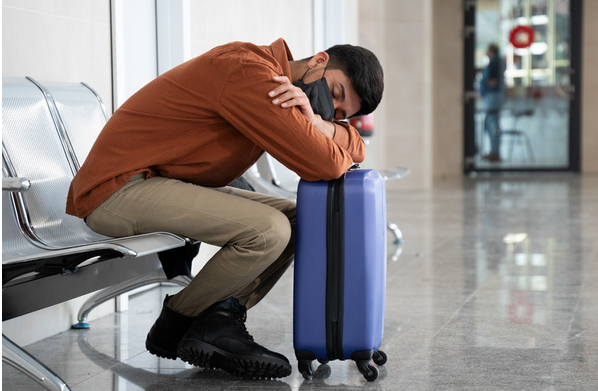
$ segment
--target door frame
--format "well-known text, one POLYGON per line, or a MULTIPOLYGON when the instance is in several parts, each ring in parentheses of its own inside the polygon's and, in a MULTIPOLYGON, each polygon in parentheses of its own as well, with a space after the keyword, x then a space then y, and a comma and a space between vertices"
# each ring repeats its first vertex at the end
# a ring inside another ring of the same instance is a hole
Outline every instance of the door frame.
POLYGON ((557 168, 525 167, 520 168, 486 167, 475 167, 476 143, 475 105, 478 98, 474 87, 475 79, 475 63, 474 58, 476 37, 475 24, 476 18, 477 0, 463 0, 464 19, 464 83, 463 87, 464 107, 463 115, 464 133, 464 156, 463 165, 464 173, 468 173, 481 171, 486 172, 530 172, 534 171, 547 172, 556 172, 563 171, 580 172, 581 168, 581 105, 582 73, 582 42, 583 0, 570 0, 571 55, 571 73, 570 78, 572 98, 570 102, 569 123, 569 158, 568 167, 557 168))

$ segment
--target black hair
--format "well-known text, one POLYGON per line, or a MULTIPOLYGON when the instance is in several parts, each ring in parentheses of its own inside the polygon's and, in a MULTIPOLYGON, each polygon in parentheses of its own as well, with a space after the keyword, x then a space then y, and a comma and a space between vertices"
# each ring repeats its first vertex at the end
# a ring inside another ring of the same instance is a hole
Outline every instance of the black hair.
POLYGON ((328 64, 328 69, 339 69, 347 76, 356 92, 362 101, 360 110, 351 117, 354 117, 369 114, 375 110, 382 98, 384 88, 383 71, 381 64, 375 55, 370 51, 362 47, 346 44, 342 45, 336 45, 331 47, 325 51, 329 56, 330 60, 328 64))
POLYGON ((499 55, 499 52, 500 50, 497 44, 493 43, 492 43, 488 45, 488 51, 492 53, 494 55, 499 55))

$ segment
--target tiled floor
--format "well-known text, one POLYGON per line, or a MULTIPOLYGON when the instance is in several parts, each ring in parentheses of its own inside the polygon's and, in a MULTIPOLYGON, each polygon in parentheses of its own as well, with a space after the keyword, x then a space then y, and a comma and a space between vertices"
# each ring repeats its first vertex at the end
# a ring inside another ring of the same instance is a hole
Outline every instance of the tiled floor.
MULTIPOLYGON (((292 345, 292 273, 287 273, 267 298, 249 313, 248 328, 257 341, 286 355, 294 365, 292 376, 276 381, 246 381, 233 378, 222 372, 198 370, 179 361, 161 360, 144 350, 144 337, 158 314, 164 295, 179 288, 164 287, 146 292, 132 299, 128 312, 108 316, 93 322, 90 331, 68 331, 26 347, 35 357, 42 360, 68 383, 72 390, 246 390, 250 389, 309 390, 316 389, 339 390, 363 389, 380 390, 593 390, 598 390, 598 176, 566 174, 514 175, 458 178, 438 182, 432 191, 398 190, 389 182, 388 199, 389 218, 401 226, 405 241, 401 250, 389 242, 388 281, 385 334, 382 348, 390 357, 375 382, 366 382, 351 362, 335 362, 319 367, 313 380, 305 382, 297 370, 292 345)), ((3 365, 3 390, 39 390, 39 386, 7 365, 3 365)))

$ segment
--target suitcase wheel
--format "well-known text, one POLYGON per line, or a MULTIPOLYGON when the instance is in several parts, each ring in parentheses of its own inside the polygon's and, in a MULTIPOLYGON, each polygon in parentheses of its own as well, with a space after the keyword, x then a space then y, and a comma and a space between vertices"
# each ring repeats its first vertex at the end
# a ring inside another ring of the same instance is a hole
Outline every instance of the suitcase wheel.
POLYGON ((313 360, 299 360, 298 363, 298 368, 303 377, 303 378, 307 380, 312 378, 313 372, 314 374, 313 363, 312 365, 313 360))
POLYGON ((383 366, 387 361, 387 357, 386 353, 380 350, 377 350, 373 355, 373 360, 375 364, 379 366, 383 366))
POLYGON ((367 381, 372 381, 376 380, 379 374, 378 368, 374 366, 369 364, 370 360, 360 360, 355 362, 359 370, 364 377, 367 381))

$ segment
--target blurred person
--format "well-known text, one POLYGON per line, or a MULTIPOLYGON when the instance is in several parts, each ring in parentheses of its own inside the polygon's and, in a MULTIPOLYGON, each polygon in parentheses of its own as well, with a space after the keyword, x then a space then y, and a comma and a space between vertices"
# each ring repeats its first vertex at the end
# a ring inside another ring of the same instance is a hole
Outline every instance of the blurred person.
POLYGON ((289 200, 226 186, 238 178, 266 152, 304 179, 312 181, 337 179, 354 163, 363 161, 365 150, 363 141, 356 129, 340 119, 371 113, 381 101, 383 90, 383 72, 377 57, 366 49, 350 45, 337 45, 306 59, 295 61, 285 41, 280 39, 267 46, 235 42, 219 46, 159 76, 127 100, 108 121, 70 187, 67 202, 67 213, 81 217, 94 232, 115 237, 165 231, 221 247, 185 288, 176 294, 165 298, 162 310, 146 339, 146 348, 154 355, 171 359, 179 358, 202 368, 218 368, 244 378, 274 378, 288 376, 292 370, 287 358, 256 343, 245 327, 247 311, 264 297, 292 263, 294 251, 295 203, 289 200))
POLYGON ((484 122, 484 128, 488 135, 490 142, 490 152, 483 156, 484 159, 493 162, 497 162, 501 160, 500 155, 500 114, 505 98, 505 89, 504 74, 505 68, 503 62, 500 57, 499 48, 496 44, 490 44, 487 49, 487 54, 489 61, 488 66, 484 69, 480 83, 480 91, 486 110, 486 116, 484 122))

